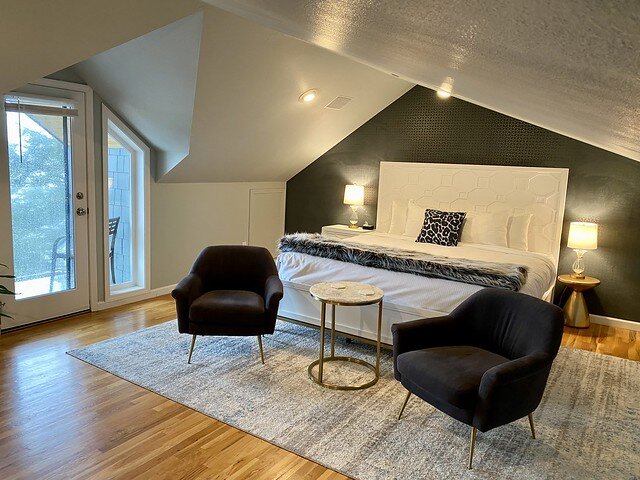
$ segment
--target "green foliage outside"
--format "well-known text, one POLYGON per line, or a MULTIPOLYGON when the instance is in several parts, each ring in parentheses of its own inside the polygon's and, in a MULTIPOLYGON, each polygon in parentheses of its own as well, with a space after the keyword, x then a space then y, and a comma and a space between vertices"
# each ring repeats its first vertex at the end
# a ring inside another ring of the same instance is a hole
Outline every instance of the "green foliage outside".
MULTIPOLYGON (((30 129, 22 129, 23 153, 21 160, 19 145, 10 145, 9 150, 10 182, 12 205, 14 252, 14 268, 18 281, 48 276, 50 272, 52 247, 57 238, 66 235, 67 199, 65 180, 68 174, 65 162, 63 144, 58 139, 30 129)), ((64 253, 64 241, 59 250, 64 253)), ((59 261, 59 266, 63 267, 63 261, 59 261)))
MULTIPOLYGON (((7 288, 4 284, 0 284, 0 295, 14 295, 15 293, 7 288)), ((3 317, 12 318, 11 316, 6 314, 2 312, 2 310, 5 304, 4 302, 0 301, 0 317, 3 317)), ((0 274, 0 279, 5 278, 14 278, 14 276, 5 274, 0 274)), ((0 263, 0 267, 4 268, 8 267, 4 264, 0 263)))

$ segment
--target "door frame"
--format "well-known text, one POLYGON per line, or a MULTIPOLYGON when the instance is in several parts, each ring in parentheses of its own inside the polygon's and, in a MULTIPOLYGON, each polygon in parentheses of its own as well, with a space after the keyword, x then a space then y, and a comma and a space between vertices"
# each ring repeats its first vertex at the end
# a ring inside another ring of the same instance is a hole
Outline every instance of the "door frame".
MULTIPOLYGON (((85 134, 84 143, 86 163, 86 200, 89 214, 87 220, 89 284, 89 307, 92 311, 98 303, 98 276, 97 265, 98 259, 97 236, 97 209, 95 168, 94 103, 93 89, 86 85, 44 78, 36 81, 30 82, 22 87, 46 87, 59 89, 82 95, 84 102, 84 117, 85 121, 84 130, 85 134)), ((0 158, 3 164, 2 169, 6 168, 6 175, 7 183, 6 188, 8 194, 8 157, 6 139, 6 131, 1 131, 0 136, 0 158)), ((11 207, 9 201, 6 206, 0 212, 0 216, 7 221, 11 221, 11 207)), ((0 114, 4 115, 4 103, 0 107, 0 114)), ((10 267, 13 267, 13 256, 12 254, 10 267)), ((6 185, 0 185, 3 190, 6 185)))

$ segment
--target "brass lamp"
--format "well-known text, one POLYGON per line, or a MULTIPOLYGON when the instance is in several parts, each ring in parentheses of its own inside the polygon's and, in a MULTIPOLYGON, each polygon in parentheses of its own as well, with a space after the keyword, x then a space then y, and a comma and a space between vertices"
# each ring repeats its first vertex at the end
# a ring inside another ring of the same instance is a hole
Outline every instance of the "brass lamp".
POLYGON ((596 223, 580 222, 570 222, 569 236, 567 246, 576 252, 577 257, 572 266, 574 272, 572 275, 573 278, 584 278, 585 265, 583 258, 584 253, 588 250, 593 250, 597 248, 598 227, 596 223))
POLYGON ((350 228, 358 228, 358 219, 357 210, 358 206, 364 205, 364 187, 359 185, 346 185, 345 187, 344 198, 343 203, 350 206, 352 210, 352 213, 350 219, 350 228))

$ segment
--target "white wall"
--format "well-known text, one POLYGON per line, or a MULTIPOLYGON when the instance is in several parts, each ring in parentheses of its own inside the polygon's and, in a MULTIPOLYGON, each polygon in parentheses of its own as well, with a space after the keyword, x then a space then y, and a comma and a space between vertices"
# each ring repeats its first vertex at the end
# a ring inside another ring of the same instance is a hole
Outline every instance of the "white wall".
MULTIPOLYGON (((189 155, 174 166, 161 164, 156 176, 164 182, 210 182, 285 181, 303 169, 415 85, 324 49, 271 30, 219 9, 205 6, 191 131, 189 155), (323 108, 340 94, 353 99, 344 108, 335 110, 323 108), (310 104, 303 104, 298 99, 300 94, 312 88, 319 89, 319 98, 310 104)), ((130 102, 136 105, 140 100, 134 98, 130 102)))
MULTIPOLYGON (((282 182, 168 184, 155 182, 152 175, 150 189, 151 227, 151 289, 176 284, 189 270, 196 256, 205 246, 217 244, 238 244, 249 241, 249 206, 251 189, 285 189, 286 183, 282 182)), ((96 263, 98 278, 104 278, 103 272, 102 191, 102 98, 94 92, 94 138, 96 201, 97 242, 98 258, 91 260, 96 263)), ((273 224, 281 225, 281 235, 284 231, 284 210, 275 209, 266 224, 270 227, 254 233, 253 238, 273 237, 273 224)), ((73 80, 73 71, 67 69, 56 73, 50 77, 73 80)), ((98 284, 98 298, 104 301, 104 285, 98 284)), ((10 219, 10 208, 0 208, 0 219, 3 214, 10 219)), ((151 158, 152 168, 157 160, 157 153, 152 150, 151 158)), ((8 182, 3 182, 0 174, 0 190, 8 188, 8 182)), ((118 116, 118 110, 108 104, 118 116)), ((128 124, 133 131, 138 133, 135 128, 128 124)), ((263 208, 260 214, 266 214, 263 208)), ((273 245, 262 245, 269 248, 273 245)))
POLYGON ((197 74, 202 16, 200 12, 170 24, 162 28, 95 56, 75 65, 71 71, 88 83, 122 117, 135 126, 138 132, 149 141, 157 153, 156 161, 160 164, 175 165, 188 154, 197 74))
POLYGON ((274 189, 272 188, 251 188, 250 193, 249 209, 248 244, 263 246, 269 250, 274 258, 278 255, 278 250, 277 245, 284 232, 284 226, 286 195, 286 187, 274 189))
MULTIPOLYGON (((285 189, 285 182, 166 184, 154 182, 152 174, 150 189, 151 241, 151 289, 176 284, 189 270, 196 256, 205 246, 217 244, 238 244, 249 241, 249 205, 251 189, 285 189)), ((94 138, 96 201, 97 241, 98 258, 94 260, 97 264, 98 278, 103 278, 102 187, 102 98, 94 92, 94 138)), ((271 227, 274 223, 282 226, 280 233, 284 232, 284 210, 275 210, 271 219, 271 227)), ((56 73, 51 77, 70 79, 74 72, 66 70, 56 73)), ((258 238, 273 236, 273 227, 264 232, 254 232, 258 238)), ((104 286, 100 284, 98 288, 98 299, 104 300, 104 286)), ((152 170, 157 160, 157 152, 152 150, 151 156, 152 170)), ((140 134, 134 127, 121 118, 135 133, 140 134)), ((118 109, 108 105, 118 116, 118 109)))
POLYGON ((409 83, 328 51, 258 25, 213 7, 203 6, 202 11, 79 63, 73 67, 74 71, 97 91, 109 105, 135 127, 157 152, 156 178, 169 183, 284 181, 293 176, 413 86, 409 83), (353 99, 341 111, 323 108, 339 94, 353 99), (310 105, 298 101, 299 94, 311 88, 319 89, 319 98, 310 105))
POLYGON ((1 0, 0 6, 0 63, 2 67, 0 75, 0 92, 5 92, 64 68, 184 17, 196 11, 199 6, 198 0, 81 0, 32 1, 16 0, 1 0))
MULTIPOLYGON (((151 288, 158 288, 177 283, 189 270, 195 258, 205 246, 219 244, 240 244, 249 240, 249 212, 250 190, 255 189, 285 188, 285 182, 254 182, 252 183, 207 183, 185 184, 152 183, 151 194, 151 288)), ((285 226, 282 211, 273 211, 272 222, 285 226)))

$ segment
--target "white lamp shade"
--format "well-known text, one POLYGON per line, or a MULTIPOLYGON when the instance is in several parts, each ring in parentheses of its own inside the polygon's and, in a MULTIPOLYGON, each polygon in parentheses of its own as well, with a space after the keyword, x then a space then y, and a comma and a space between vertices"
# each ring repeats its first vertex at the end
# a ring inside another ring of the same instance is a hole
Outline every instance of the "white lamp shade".
POLYGON ((568 247, 577 250, 592 250, 597 248, 598 227, 596 223, 578 222, 571 222, 570 226, 568 242, 568 247))
POLYGON ((364 187, 357 185, 346 185, 345 190, 343 203, 347 205, 351 205, 360 206, 364 205, 364 187))

